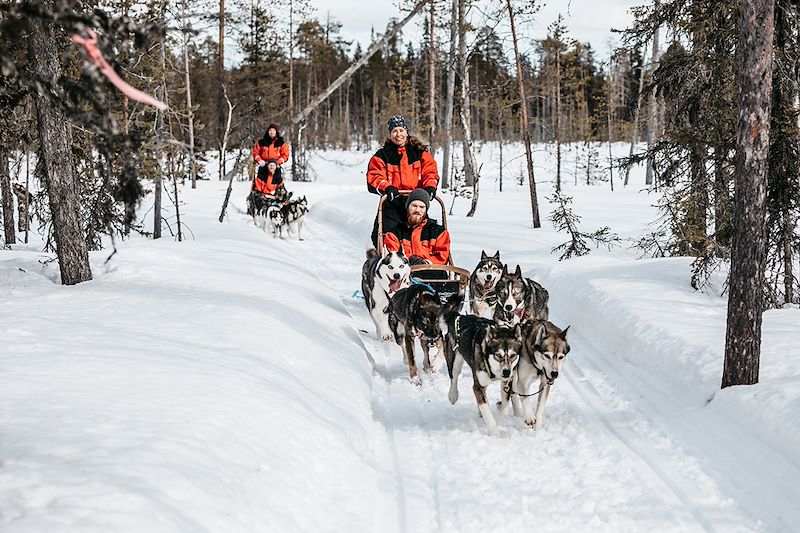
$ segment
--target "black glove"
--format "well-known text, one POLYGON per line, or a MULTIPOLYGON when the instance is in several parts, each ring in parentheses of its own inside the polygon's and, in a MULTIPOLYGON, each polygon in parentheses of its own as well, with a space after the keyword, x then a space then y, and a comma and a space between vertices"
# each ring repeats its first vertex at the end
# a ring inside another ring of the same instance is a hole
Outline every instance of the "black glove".
POLYGON ((426 187, 424 190, 430 195, 430 199, 431 201, 435 198, 436 194, 437 191, 435 187, 426 187))
POLYGON ((412 265, 421 265, 428 264, 425 260, 416 255, 412 255, 409 260, 409 264, 412 265))
POLYGON ((384 193, 387 197, 387 200, 391 202, 398 198, 400 196, 397 188, 393 186, 390 186, 385 188, 384 193))

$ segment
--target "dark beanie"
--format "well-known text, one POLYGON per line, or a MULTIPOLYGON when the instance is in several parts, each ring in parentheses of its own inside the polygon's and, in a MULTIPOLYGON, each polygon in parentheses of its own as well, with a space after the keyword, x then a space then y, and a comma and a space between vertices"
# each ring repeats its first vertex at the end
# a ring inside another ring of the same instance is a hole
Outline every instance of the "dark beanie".
POLYGON ((406 210, 407 210, 411 202, 416 200, 420 201, 424 203, 427 211, 430 205, 430 194, 423 189, 417 188, 412 191, 408 196, 406 200, 405 206, 406 210))
POLYGON ((388 125, 388 129, 390 133, 395 128, 400 127, 404 128, 408 132, 409 129, 405 120, 401 115, 395 115, 389 119, 387 125, 388 125))

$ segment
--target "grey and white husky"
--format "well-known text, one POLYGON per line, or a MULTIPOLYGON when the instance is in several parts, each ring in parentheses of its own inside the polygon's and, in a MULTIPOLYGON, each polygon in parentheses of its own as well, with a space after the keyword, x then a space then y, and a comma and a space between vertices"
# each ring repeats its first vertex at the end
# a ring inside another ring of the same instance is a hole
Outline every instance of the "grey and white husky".
POLYGON ((509 382, 513 379, 522 347, 520 324, 511 328, 501 327, 491 320, 471 315, 450 314, 445 315, 447 333, 445 341, 445 356, 451 381, 448 397, 451 403, 455 404, 458 399, 458 380, 465 360, 472 370, 473 380, 473 390, 480 413, 490 434, 497 436, 499 432, 496 421, 486 401, 486 390, 493 381, 509 382))
POLYGON ((508 274, 507 265, 503 267, 501 277, 496 286, 497 302, 493 311, 492 318, 502 325, 511 326, 526 320, 548 320, 549 316, 548 304, 549 300, 549 292, 538 283, 522 276, 521 269, 518 264, 513 274, 508 274))
POLYGON ((270 205, 259 209, 254 217, 256 225, 265 232, 270 231, 276 239, 279 236, 280 230, 283 225, 283 214, 279 205, 270 205))
POLYGON ((496 285, 501 276, 504 266, 500 260, 500 253, 498 250, 493 256, 489 256, 482 249, 481 258, 469 278, 470 310, 473 315, 480 316, 487 318, 492 318, 492 313, 497 302, 496 285))
POLYGON ((403 348, 404 362, 408 363, 410 380, 417 385, 422 385, 418 375, 415 358, 415 337, 419 337, 424 356, 423 369, 430 373, 437 365, 432 365, 430 359, 430 351, 436 346, 438 361, 444 358, 442 318, 445 314, 458 309, 463 302, 463 293, 454 293, 444 304, 436 292, 427 284, 412 284, 411 286, 400 290, 390 299, 388 321, 396 342, 403 348))
POLYGON ((362 274, 361 287, 367 308, 375 325, 377 338, 384 341, 392 341, 393 337, 388 321, 388 312, 389 300, 396 292, 410 285, 410 267, 402 248, 396 252, 386 252, 383 257, 375 248, 367 250, 366 260, 362 268, 362 274))
POLYGON ((283 223, 278 228, 282 234, 282 227, 285 226, 289 235, 293 235, 295 229, 297 229, 298 240, 302 241, 302 230, 304 218, 309 211, 307 199, 304 196, 296 200, 292 200, 284 204, 281 208, 281 212, 283 216, 283 223))
POLYGON ((514 377, 511 390, 505 388, 501 396, 500 411, 505 413, 509 399, 513 406, 514 414, 522 417, 527 425, 536 429, 542 426, 544 409, 548 399, 551 387, 561 372, 561 365, 571 349, 566 337, 569 326, 563 330, 548 321, 533 320, 522 322, 522 353, 514 377), (532 409, 529 396, 530 384, 534 382, 538 378, 539 387, 536 413, 532 409))

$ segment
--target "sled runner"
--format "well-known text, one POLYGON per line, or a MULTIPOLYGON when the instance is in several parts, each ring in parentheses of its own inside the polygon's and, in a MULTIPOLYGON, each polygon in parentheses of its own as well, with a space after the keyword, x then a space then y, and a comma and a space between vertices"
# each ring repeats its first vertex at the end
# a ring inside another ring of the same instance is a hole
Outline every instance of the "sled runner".
MULTIPOLYGON (((470 276, 470 272, 466 269, 454 266, 451 253, 445 265, 434 264, 416 265, 411 266, 412 281, 430 286, 439 296, 443 304, 452 294, 460 293, 463 299, 470 276), (442 279, 421 279, 413 274, 422 272, 439 272, 442 279)), ((383 217, 383 206, 387 196, 380 196, 378 207, 378 243, 383 243, 384 238, 383 217)), ((437 196, 431 202, 436 201, 441 208, 441 224, 447 230, 446 207, 442 199, 437 196)), ((400 191, 401 196, 406 196, 412 191, 408 190, 400 191)), ((382 254, 386 254, 386 248, 381 245, 382 254)))

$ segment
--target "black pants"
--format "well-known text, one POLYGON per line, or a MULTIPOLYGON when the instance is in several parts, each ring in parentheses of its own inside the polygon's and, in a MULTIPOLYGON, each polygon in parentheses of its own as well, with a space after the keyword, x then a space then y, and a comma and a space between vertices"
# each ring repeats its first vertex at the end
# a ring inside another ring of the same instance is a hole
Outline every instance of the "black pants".
MULTIPOLYGON (((390 231, 406 219, 406 210, 405 205, 406 197, 401 196, 392 201, 385 201, 383 204, 382 216, 383 230, 384 234, 388 231, 390 231)), ((381 247, 383 243, 378 244, 378 217, 376 213, 371 237, 373 245, 377 248, 381 247)))

